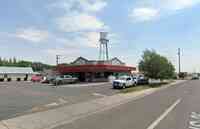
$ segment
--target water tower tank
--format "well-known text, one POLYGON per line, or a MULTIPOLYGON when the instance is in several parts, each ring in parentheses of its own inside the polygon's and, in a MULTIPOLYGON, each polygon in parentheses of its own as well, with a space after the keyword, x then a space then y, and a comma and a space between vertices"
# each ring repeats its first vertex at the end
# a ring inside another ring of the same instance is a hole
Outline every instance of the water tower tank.
POLYGON ((108 32, 100 32, 100 40, 107 40, 108 36, 107 38, 108 35, 108 32))

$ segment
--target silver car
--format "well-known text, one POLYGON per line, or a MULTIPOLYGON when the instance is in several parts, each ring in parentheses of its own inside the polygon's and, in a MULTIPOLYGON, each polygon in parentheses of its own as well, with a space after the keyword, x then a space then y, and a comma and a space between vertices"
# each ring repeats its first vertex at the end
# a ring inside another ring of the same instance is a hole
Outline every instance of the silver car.
POLYGON ((56 85, 68 84, 77 82, 78 80, 78 78, 74 77, 73 77, 70 75, 59 75, 58 77, 57 75, 53 81, 53 84, 56 85))

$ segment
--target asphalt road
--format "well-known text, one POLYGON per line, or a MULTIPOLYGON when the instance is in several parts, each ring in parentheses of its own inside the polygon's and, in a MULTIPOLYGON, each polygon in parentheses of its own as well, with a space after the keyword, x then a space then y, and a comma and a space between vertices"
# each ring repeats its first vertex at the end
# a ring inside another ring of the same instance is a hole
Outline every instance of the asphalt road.
POLYGON ((152 94, 145 97, 114 108, 100 113, 94 114, 90 116, 74 121, 71 123, 57 127, 56 129, 200 129, 200 81, 189 81, 183 84, 179 84, 152 94))
POLYGON ((67 85, 62 87, 54 88, 51 86, 38 83, 24 82, 7 82, 5 83, 0 83, 0 120, 3 120, 30 113, 34 111, 35 112, 42 110, 44 110, 40 108, 44 105, 52 105, 56 103, 58 104, 63 103, 60 105, 55 106, 58 107, 64 105, 68 105, 77 103, 87 101, 105 96, 109 96, 115 94, 119 92, 118 90, 113 90, 111 85, 110 84, 106 84, 98 86, 94 86, 74 87, 67 87, 67 85))

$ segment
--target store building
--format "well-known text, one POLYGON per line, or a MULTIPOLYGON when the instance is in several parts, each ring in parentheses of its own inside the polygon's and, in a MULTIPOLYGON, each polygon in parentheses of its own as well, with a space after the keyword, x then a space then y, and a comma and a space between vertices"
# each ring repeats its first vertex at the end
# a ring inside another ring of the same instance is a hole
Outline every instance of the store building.
POLYGON ((31 67, 0 67, 0 81, 10 81, 14 80, 19 81, 27 81, 31 79, 31 77, 34 73, 31 67))
POLYGON ((81 57, 79 57, 73 62, 69 65, 58 65, 57 70, 59 74, 69 74, 78 77, 80 81, 85 82, 99 82, 108 81, 108 77, 112 75, 117 77, 118 76, 126 74, 131 74, 132 71, 136 71, 136 67, 134 67, 126 66, 124 62, 123 62, 117 58, 112 58, 111 60, 103 61, 89 60, 85 58, 81 57))

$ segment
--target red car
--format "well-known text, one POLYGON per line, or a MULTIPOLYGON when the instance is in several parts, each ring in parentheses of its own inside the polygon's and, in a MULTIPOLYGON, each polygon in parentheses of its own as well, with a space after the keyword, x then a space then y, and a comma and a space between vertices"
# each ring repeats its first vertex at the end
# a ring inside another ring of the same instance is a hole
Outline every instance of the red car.
POLYGON ((40 75, 33 75, 31 79, 32 82, 41 82, 43 77, 40 75))

